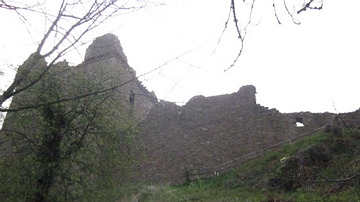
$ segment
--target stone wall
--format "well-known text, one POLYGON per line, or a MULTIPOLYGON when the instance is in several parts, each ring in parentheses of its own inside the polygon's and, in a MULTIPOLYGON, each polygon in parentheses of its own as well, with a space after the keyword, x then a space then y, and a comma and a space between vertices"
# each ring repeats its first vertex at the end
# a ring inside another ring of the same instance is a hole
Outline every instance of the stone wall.
POLYGON ((333 126, 342 128, 347 127, 353 128, 360 129, 360 107, 359 109, 353 112, 347 113, 341 113, 337 116, 334 119, 332 123, 333 126))
MULTIPOLYGON (((115 89, 116 102, 121 103, 118 119, 122 116, 124 110, 139 121, 140 131, 138 144, 144 148, 145 159, 139 158, 139 179, 151 183, 179 184, 185 182, 185 169, 191 172, 218 171, 228 162, 234 162, 241 157, 270 147, 281 142, 288 141, 333 122, 334 115, 330 113, 317 113, 303 112, 282 114, 277 110, 264 107, 256 103, 256 90, 254 86, 243 86, 236 93, 210 97, 196 96, 183 106, 178 106, 173 103, 162 101, 158 102, 154 93, 147 90, 136 77, 136 72, 127 64, 127 60, 117 36, 108 34, 96 39, 87 50, 84 62, 74 68, 85 71, 90 77, 101 85, 115 89), (296 122, 304 123, 304 127, 296 127, 296 122)), ((342 118, 352 126, 359 128, 360 110, 353 113, 341 114, 342 118)), ((19 100, 25 100, 21 98, 14 96, 12 106, 19 100)), ((4 126, 11 122, 7 117, 4 126)), ((28 102, 33 101, 25 96, 28 102)))
POLYGON ((163 183, 180 184, 185 182, 185 170, 195 173, 209 172, 221 170, 220 165, 256 151, 260 151, 277 143, 288 140, 305 133, 324 126, 332 120, 333 115, 329 113, 314 114, 309 112, 283 114, 275 109, 269 109, 256 103, 255 95, 256 91, 254 86, 242 86, 237 93, 210 97, 198 96, 192 98, 185 106, 180 106, 167 102, 159 102, 149 114, 148 118, 142 122, 142 143, 146 148, 147 160, 143 162, 140 169, 144 180, 151 183, 163 183), (305 127, 296 127, 295 123, 301 121, 305 127))

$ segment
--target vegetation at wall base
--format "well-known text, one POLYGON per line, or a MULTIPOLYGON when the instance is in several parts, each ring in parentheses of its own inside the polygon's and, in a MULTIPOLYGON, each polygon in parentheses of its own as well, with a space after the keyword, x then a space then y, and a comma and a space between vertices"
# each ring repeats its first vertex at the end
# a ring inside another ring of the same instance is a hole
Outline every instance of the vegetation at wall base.
POLYGON ((360 201, 360 157, 359 153, 360 149, 360 131, 355 129, 347 129, 342 133, 326 133, 322 132, 302 139, 294 143, 285 146, 275 151, 270 152, 260 158, 252 160, 233 170, 205 180, 200 180, 179 186, 163 186, 150 189, 144 188, 138 193, 137 197, 138 201, 224 201, 255 201, 269 202, 326 201, 360 201))
POLYGON ((98 93, 94 95, 62 102, 56 102, 67 97, 72 97, 83 94, 93 89, 104 89, 103 82, 97 82, 88 75, 79 70, 64 63, 60 63, 43 77, 42 81, 34 85, 20 97, 15 96, 10 107, 26 106, 27 102, 38 103, 48 103, 33 108, 16 111, 8 113, 1 136, 0 147, 1 151, 0 160, 0 201, 5 202, 23 201, 50 202, 75 201, 113 201, 120 197, 116 192, 124 183, 131 171, 135 161, 133 155, 137 150, 134 141, 135 123, 127 113, 119 113, 124 106, 119 104, 113 92, 98 93))

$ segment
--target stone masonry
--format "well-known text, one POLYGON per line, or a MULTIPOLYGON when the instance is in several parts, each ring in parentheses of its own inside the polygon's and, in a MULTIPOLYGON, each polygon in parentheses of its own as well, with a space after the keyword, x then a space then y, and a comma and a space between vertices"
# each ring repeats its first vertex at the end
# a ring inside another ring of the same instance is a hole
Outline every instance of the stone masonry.
POLYGON ((313 113, 307 112, 283 114, 275 109, 269 109, 256 103, 255 95, 256 91, 254 86, 250 85, 241 87, 238 92, 230 94, 210 97, 199 96, 193 97, 185 106, 178 106, 173 103, 165 102, 160 102, 152 109, 147 118, 142 123, 142 145, 145 145, 147 157, 140 169, 143 178, 149 183, 163 183, 180 184, 185 182, 184 174, 186 170, 197 173, 217 171, 222 170, 221 165, 245 155, 264 149, 280 142, 288 140, 305 133, 322 127, 331 121, 334 115, 329 113, 313 113), (296 122, 304 123, 304 127, 296 127, 296 122))
POLYGON ((94 79, 104 83, 109 87, 116 87, 116 95, 122 102, 130 104, 128 110, 136 119, 141 120, 145 119, 151 108, 158 102, 154 92, 149 92, 136 77, 136 71, 128 65, 127 60, 120 43, 119 39, 114 34, 106 34, 106 35, 96 38, 86 51, 85 60, 82 64, 78 65, 78 67, 83 69, 93 76, 94 79))
MULTIPOLYGON (((102 84, 115 89, 118 102, 125 104, 126 108, 121 107, 139 122, 138 146, 144 149, 145 158, 139 158, 138 175, 136 179, 143 182, 161 184, 179 184, 184 183, 186 179, 184 175, 186 170, 194 173, 206 171, 220 171, 225 163, 234 161, 242 156, 263 150, 277 143, 287 141, 306 133, 320 128, 333 122, 335 115, 330 113, 312 113, 308 112, 288 113, 281 113, 275 109, 270 109, 256 103, 256 89, 253 85, 243 86, 235 93, 209 97, 196 96, 183 106, 179 106, 173 103, 162 101, 158 102, 155 93, 148 91, 137 78, 135 70, 129 66, 125 55, 117 37, 112 34, 107 34, 94 40, 87 50, 84 62, 75 67, 85 71, 96 81, 102 84), (296 127, 296 122, 304 123, 304 127, 296 127)), ((359 128, 360 110, 352 113, 341 114, 350 125, 359 128)))

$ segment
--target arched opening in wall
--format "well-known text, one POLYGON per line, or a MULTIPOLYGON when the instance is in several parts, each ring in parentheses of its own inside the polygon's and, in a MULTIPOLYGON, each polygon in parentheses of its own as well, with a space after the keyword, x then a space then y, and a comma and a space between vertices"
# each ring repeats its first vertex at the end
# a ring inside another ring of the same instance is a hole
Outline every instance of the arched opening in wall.
POLYGON ((296 118, 295 122, 295 126, 298 127, 304 127, 303 121, 302 117, 297 117, 299 118, 296 118))

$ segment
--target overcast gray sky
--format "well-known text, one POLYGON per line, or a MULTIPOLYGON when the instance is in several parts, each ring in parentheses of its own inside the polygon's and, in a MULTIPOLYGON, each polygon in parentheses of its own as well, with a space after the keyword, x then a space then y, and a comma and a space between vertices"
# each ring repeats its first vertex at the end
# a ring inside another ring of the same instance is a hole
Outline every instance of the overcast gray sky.
MULTIPOLYGON (((119 37, 130 65, 136 70, 138 75, 152 70, 169 61, 171 61, 153 73, 140 78, 148 89, 155 91, 158 98, 183 104, 193 96, 201 94, 207 96, 236 92, 242 85, 252 84, 256 86, 258 104, 272 108, 276 108, 283 112, 306 111, 319 112, 334 111, 333 102, 339 112, 354 111, 360 107, 359 53, 360 41, 359 13, 360 2, 356 0, 332 1, 324 1, 323 10, 304 12, 296 18, 303 24, 295 26, 288 16, 279 14, 283 25, 278 25, 272 9, 272 2, 260 2, 254 13, 253 22, 259 24, 249 27, 243 54, 234 67, 224 72, 232 62, 237 54, 239 43, 232 20, 218 47, 217 43, 223 29, 229 11, 230 1, 218 0, 209 1, 203 0, 186 0, 184 1, 164 1, 168 4, 157 7, 149 7, 134 13, 123 15, 107 23, 102 29, 91 33, 89 40, 110 31, 119 37), (186 56, 178 57, 187 52, 186 56)), ((9 64, 18 65, 34 50, 33 45, 34 39, 20 26, 10 22, 14 16, 2 16, 1 26, 10 28, 1 32, 0 46, 2 70, 9 64)), ((81 47, 78 53, 74 52, 66 56, 66 59, 74 64, 80 63, 83 59, 86 47, 81 47)), ((4 83, 12 79, 8 74, 0 78, 4 83)))
POLYGON ((260 4, 254 15, 253 21, 259 25, 250 27, 246 40, 244 53, 234 67, 228 71, 224 72, 236 56, 239 45, 231 22, 216 52, 212 55, 219 37, 224 26, 229 6, 228 1, 199 1, 185 1, 180 4, 171 4, 152 10, 145 10, 140 14, 134 13, 135 18, 129 15, 129 22, 123 23, 121 28, 113 33, 118 35, 122 43, 130 64, 140 73, 151 69, 189 50, 199 47, 196 51, 170 63, 159 71, 143 79, 146 86, 155 91, 159 98, 177 102, 185 102, 194 95, 201 94, 208 96, 236 92, 241 85, 252 84, 256 86, 258 92, 257 96, 259 104, 278 109, 283 112, 300 111, 312 111, 317 112, 334 111, 334 104, 338 111, 354 111, 360 107, 360 96, 358 92, 360 85, 359 72, 360 62, 359 52, 360 42, 359 11, 360 3, 355 0, 335 1, 324 1, 324 10, 316 11, 307 11, 296 17, 302 22, 301 26, 292 24, 290 18, 285 15, 281 15, 282 25, 278 25, 272 10, 271 1, 267 4, 260 4))

